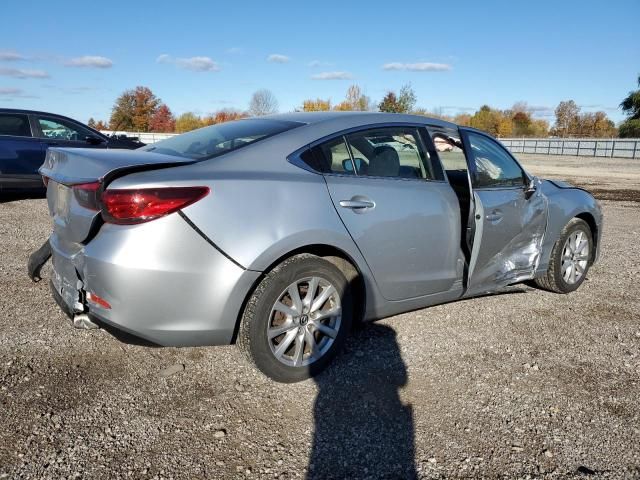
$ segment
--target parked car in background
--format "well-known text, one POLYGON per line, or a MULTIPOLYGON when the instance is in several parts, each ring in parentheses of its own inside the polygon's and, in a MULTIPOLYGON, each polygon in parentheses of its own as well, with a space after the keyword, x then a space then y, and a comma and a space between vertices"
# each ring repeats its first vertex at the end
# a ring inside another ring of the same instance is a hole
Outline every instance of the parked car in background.
MULTIPOLYGON (((51 148, 40 171, 48 180, 47 199, 54 226, 51 236, 53 296, 78 327, 108 326, 166 346, 220 345, 236 342, 263 373, 279 381, 294 382, 319 373, 337 353, 355 320, 373 320, 424 307, 496 291, 504 286, 534 279, 539 287, 564 294, 578 289, 598 256, 602 229, 602 211, 591 193, 563 182, 542 180, 530 175, 498 141, 481 131, 422 116, 375 113, 315 112, 268 116, 214 125, 161 141, 132 152, 51 148)), ((46 256, 38 255, 42 260, 30 266, 31 278, 46 256)))
POLYGON ((75 120, 56 114, 34 111, 2 108, 0 112, 0 192, 15 191, 44 191, 44 186, 38 170, 44 161, 48 147, 134 149, 145 145, 136 139, 122 136, 109 137, 75 120))

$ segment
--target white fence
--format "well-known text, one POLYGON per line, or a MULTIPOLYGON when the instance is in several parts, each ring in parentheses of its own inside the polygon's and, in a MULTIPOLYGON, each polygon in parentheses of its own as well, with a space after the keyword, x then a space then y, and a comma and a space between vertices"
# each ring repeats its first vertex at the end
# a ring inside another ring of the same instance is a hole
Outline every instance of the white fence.
POLYGON ((512 153, 525 153, 551 155, 588 156, 596 157, 640 158, 640 139, 581 139, 559 138, 501 138, 500 140, 512 153))
POLYGON ((152 143, 169 138, 178 134, 173 133, 161 133, 139 132, 112 131, 107 130, 102 130, 101 133, 108 135, 114 134, 119 135, 123 134, 127 136, 133 137, 137 137, 140 141, 146 144, 152 143))

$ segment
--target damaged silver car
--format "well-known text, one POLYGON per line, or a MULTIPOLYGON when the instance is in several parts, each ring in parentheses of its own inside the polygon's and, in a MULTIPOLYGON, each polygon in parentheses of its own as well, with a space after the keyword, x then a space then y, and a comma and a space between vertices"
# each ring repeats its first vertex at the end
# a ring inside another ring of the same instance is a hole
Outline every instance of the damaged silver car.
MULTIPOLYGON (((592 194, 562 182, 541 180, 527 173, 500 143, 481 131, 422 116, 375 113, 322 112, 275 115, 210 126, 131 151, 51 148, 40 171, 45 179, 53 229, 49 242, 53 260, 52 291, 59 304, 81 328, 103 327, 167 346, 238 344, 263 373, 280 382, 295 382, 322 372, 339 350, 352 324, 494 291, 507 285, 531 280, 544 289, 566 294, 578 288, 598 257, 602 227, 602 213, 592 194)), ((41 251, 30 264, 34 276, 47 255, 41 251)))

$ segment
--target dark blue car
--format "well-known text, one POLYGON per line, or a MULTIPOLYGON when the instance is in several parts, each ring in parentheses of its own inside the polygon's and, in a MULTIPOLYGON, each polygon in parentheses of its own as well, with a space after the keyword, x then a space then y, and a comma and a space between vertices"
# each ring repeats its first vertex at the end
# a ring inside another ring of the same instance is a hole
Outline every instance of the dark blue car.
POLYGON ((16 191, 44 191, 44 186, 38 170, 44 161, 47 148, 51 146, 91 148, 106 148, 133 149, 145 145, 134 138, 107 136, 81 123, 63 116, 43 112, 0 108, 0 193, 16 191))

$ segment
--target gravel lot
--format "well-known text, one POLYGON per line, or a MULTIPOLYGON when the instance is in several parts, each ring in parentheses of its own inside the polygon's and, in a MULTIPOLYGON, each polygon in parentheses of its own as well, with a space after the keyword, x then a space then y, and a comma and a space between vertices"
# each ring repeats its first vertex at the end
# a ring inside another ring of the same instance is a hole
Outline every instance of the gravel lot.
POLYGON ((602 258, 579 291, 564 297, 523 286, 510 287, 503 294, 462 301, 393 317, 368 326, 353 334, 345 351, 325 374, 314 380, 292 385, 275 384, 256 372, 232 346, 212 348, 152 348, 124 344, 102 331, 74 330, 52 300, 46 281, 34 285, 25 274, 26 257, 46 238, 50 227, 44 199, 29 199, 0 203, 0 478, 412 478, 467 478, 471 477, 550 478, 578 477, 605 478, 640 477, 640 208, 640 166, 615 161, 612 168, 602 168, 602 162, 581 166, 563 158, 521 157, 538 174, 549 171, 553 177, 567 177, 602 190, 602 199, 615 189, 629 190, 622 201, 603 200, 606 223, 602 258), (614 182, 619 168, 624 188, 614 182))

